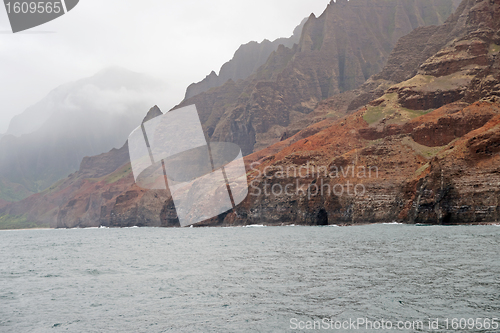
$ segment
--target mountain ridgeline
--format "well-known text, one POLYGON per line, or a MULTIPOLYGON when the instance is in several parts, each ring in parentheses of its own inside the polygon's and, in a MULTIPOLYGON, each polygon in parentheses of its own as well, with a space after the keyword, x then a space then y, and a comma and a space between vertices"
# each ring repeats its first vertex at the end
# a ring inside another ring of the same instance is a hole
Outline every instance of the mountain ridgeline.
POLYGON ((188 99, 201 93, 222 85, 226 82, 230 80, 236 81, 241 79, 245 79, 253 73, 266 62, 271 53, 278 49, 279 44, 291 48, 295 44, 299 43, 303 27, 307 19, 304 19, 295 29, 291 37, 287 38, 280 38, 273 41, 265 40, 260 43, 253 41, 243 45, 236 51, 232 59, 223 65, 220 70, 218 75, 213 71, 203 80, 197 83, 192 84, 186 89, 185 99, 188 99))
POLYGON ((304 25, 299 42, 290 48, 280 45, 270 56, 266 63, 244 80, 230 80, 220 86, 186 99, 178 107, 196 104, 207 135, 215 141, 224 141, 236 143, 242 148, 245 155, 260 150, 277 142, 282 138, 296 133, 320 102, 330 97, 359 87, 371 76, 380 72, 386 63, 389 55, 399 38, 421 26, 442 24, 453 11, 458 2, 450 0, 352 0, 331 2, 321 16, 317 17, 311 15, 304 25))
MULTIPOLYGON (((228 82, 184 101, 181 105, 196 103, 206 132, 215 141, 231 141, 244 144, 249 133, 254 132, 254 142, 245 146, 250 196, 233 210, 204 222, 199 226, 230 226, 260 223, 269 225, 296 224, 313 225, 391 222, 439 224, 499 222, 500 143, 500 0, 464 0, 442 24, 428 27, 425 20, 442 19, 435 4, 455 6, 454 2, 382 1, 352 1, 332 3, 320 17, 310 17, 304 26, 300 42, 291 48, 280 46, 259 69, 246 79, 228 82), (382 24, 387 18, 381 13, 396 12, 393 30, 371 29, 356 34, 351 30, 348 41, 342 37, 344 31, 378 23, 385 29, 392 26, 382 24), (405 22, 418 22, 422 24, 393 42, 405 22), (371 54, 387 52, 387 59, 366 79, 364 72, 379 65, 381 60, 371 54), (340 79, 342 58, 345 50, 344 80, 340 79), (392 32, 375 38, 379 31, 392 32), (395 44, 386 50, 383 42, 395 44), (342 84, 352 84, 349 91, 342 84), (358 17, 357 23, 348 23, 358 17)), ((23 226, 80 227, 177 226, 175 206, 167 191, 145 190, 134 183, 126 146, 97 156, 84 158, 78 171, 42 192, 15 203, 0 202, 0 227, 23 226)), ((160 111, 153 107, 147 117, 161 115, 160 111)))

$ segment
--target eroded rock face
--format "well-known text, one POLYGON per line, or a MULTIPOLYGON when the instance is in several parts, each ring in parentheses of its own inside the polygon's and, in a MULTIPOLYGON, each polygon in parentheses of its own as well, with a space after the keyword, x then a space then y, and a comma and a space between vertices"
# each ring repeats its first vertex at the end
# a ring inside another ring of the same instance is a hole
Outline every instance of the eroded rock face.
POLYGON ((371 76, 381 71, 398 39, 416 28, 430 24, 441 24, 452 11, 455 2, 426 0, 412 1, 403 0, 392 2, 382 1, 355 0, 348 1, 331 2, 320 17, 310 16, 303 28, 300 40, 295 46, 288 48, 280 45, 270 56, 264 65, 242 82, 228 81, 223 85, 185 100, 178 107, 193 104, 197 105, 206 132, 213 141, 229 141, 240 145, 245 155, 262 149, 280 141, 286 132, 286 136, 291 136, 317 120, 314 111, 320 102, 333 96, 359 87, 371 76))
POLYGON ((400 125, 392 124, 376 127, 372 126, 359 129, 358 132, 361 137, 366 140, 377 140, 392 136, 408 134, 417 143, 429 147, 440 147, 448 144, 454 140, 482 126, 499 113, 497 106, 487 102, 479 102, 469 106, 464 103, 455 103, 447 105, 439 109, 400 125))
POLYGON ((459 112, 443 116, 437 119, 428 122, 424 122, 412 130, 411 136, 414 141, 420 144, 430 147, 438 147, 446 145, 470 132, 483 126, 491 119, 500 113, 498 107, 499 106, 484 102, 482 103, 476 103, 459 111, 459 112))
POLYGON ((410 222, 417 223, 444 224, 494 222, 499 221, 500 215, 499 202, 500 194, 499 190, 500 178, 498 163, 500 162, 497 147, 499 118, 497 116, 480 129, 472 132, 457 142, 445 158, 436 158, 430 163, 429 174, 415 182, 415 192, 408 218, 410 222))
POLYGON ((364 140, 360 134, 369 126, 362 119, 363 110, 308 138, 297 142, 270 158, 262 159, 250 175, 251 193, 245 202, 225 217, 223 225, 232 225, 262 223, 277 225, 290 223, 314 225, 326 222, 333 224, 351 224, 396 221, 411 223, 443 224, 492 222, 498 220, 498 207, 500 175, 500 125, 500 105, 483 102, 469 106, 462 111, 449 114, 443 110, 437 110, 414 120, 412 126, 402 126, 399 133, 386 132, 384 137, 373 140, 364 140), (423 134, 423 129, 432 128, 431 133, 444 133, 435 138, 423 134), (287 169, 302 170, 302 174, 286 174, 287 169), (448 126, 450 121, 471 126, 448 126), (285 169, 285 178, 279 173, 285 169), (433 129, 435 125, 443 126, 438 129, 433 129), (328 171, 325 176, 323 165, 328 171))
MULTIPOLYGON (((494 222, 499 220, 500 148, 500 104, 497 100, 499 79, 498 72, 499 61, 497 45, 499 4, 495 1, 464 1, 461 6, 461 15, 455 17, 457 24, 447 27, 454 37, 420 65, 409 79, 384 91, 381 98, 373 101, 370 105, 318 132, 286 146, 277 153, 258 160, 259 164, 250 174, 251 187, 259 195, 250 195, 245 203, 225 217, 224 225, 256 223, 281 224, 290 222, 302 224, 335 223, 345 224, 396 221, 433 224, 474 223, 494 222), (284 178, 280 172, 284 168, 309 170, 304 177, 288 174, 284 178), (359 167, 377 167, 377 177, 357 175, 359 167), (341 168, 341 176, 313 172, 326 164, 328 172, 341 168), (411 119, 412 110, 429 110, 424 114, 411 119), (340 195, 331 192, 334 188, 345 191, 340 195), (390 116, 380 119, 379 113, 390 116), (396 103, 392 100, 395 93, 396 103)), ((373 80, 364 85, 378 87, 384 86, 373 80)))
MULTIPOLYGON (((252 79, 252 85, 245 81, 230 81, 211 92, 197 95, 185 104, 196 101, 205 130, 213 140, 238 142, 249 154, 245 159, 249 176, 250 196, 234 210, 204 222, 200 226, 242 225, 258 223, 280 225, 289 223, 312 225, 399 221, 409 223, 449 224, 498 221, 500 170, 500 121, 498 40, 497 1, 465 1, 443 26, 420 30, 425 36, 413 39, 426 45, 411 46, 409 39, 397 44, 417 50, 437 49, 425 59, 419 55, 414 68, 394 72, 394 76, 384 76, 392 70, 384 70, 381 77, 373 77, 355 92, 349 91, 321 101, 326 91, 324 63, 338 75, 338 58, 328 59, 320 50, 337 42, 334 34, 324 33, 323 40, 317 38, 331 22, 341 21, 345 16, 327 12, 336 6, 347 18, 356 1, 335 3, 321 18, 313 18, 305 29, 310 36, 292 49, 280 47, 252 79), (367 101, 355 112, 340 119, 330 117, 311 125, 303 115, 316 119, 339 112, 347 112, 349 104, 367 101), (445 98, 455 91, 461 91, 457 97, 445 98), (437 42, 438 38, 445 40, 444 45, 437 42), (299 124, 290 132, 291 124, 299 124), (264 150, 251 151, 269 145, 264 150)), ((79 171, 47 191, 0 209, 0 214, 17 215, 25 214, 34 221, 59 227, 92 226, 179 226, 175 208, 168 194, 136 187, 128 163, 121 164, 125 152, 120 149, 85 160, 79 171)), ((395 68, 398 59, 405 64, 412 62, 395 49, 386 68, 395 68)), ((337 75, 332 90, 341 91, 337 75)), ((353 73, 363 73, 363 65, 357 64, 353 73)))
POLYGON ((485 38, 486 40, 475 39, 461 40, 454 43, 450 47, 446 47, 422 64, 420 68, 420 73, 437 77, 449 75, 458 72, 467 67, 477 69, 489 64, 488 58, 489 44, 490 38, 485 38))
POLYGON ((166 191, 158 190, 148 190, 142 189, 134 185, 126 192, 117 197, 109 214, 109 219, 105 219, 106 215, 101 214, 100 219, 102 225, 113 227, 150 226, 159 227, 168 225, 162 224, 160 217, 165 201, 170 198, 170 194, 166 191))
POLYGON ((474 137, 468 140, 466 145, 471 155, 478 159, 487 158, 500 151, 500 133, 489 131, 478 136, 474 136, 474 137))
POLYGON ((424 110, 435 109, 447 104, 464 99, 467 88, 462 86, 457 88, 458 89, 443 91, 434 91, 428 92, 415 90, 408 88, 398 91, 398 95, 400 103, 403 107, 414 110, 424 110))
POLYGON ((500 94, 498 83, 500 78, 498 54, 500 50, 499 44, 500 36, 499 32, 500 4, 496 1, 464 1, 460 7, 463 13, 459 17, 455 15, 450 18, 445 25, 454 25, 454 27, 444 40, 448 41, 441 49, 431 56, 420 65, 417 74, 423 77, 432 78, 432 82, 428 83, 401 85, 397 90, 400 105, 413 110, 421 110, 434 109, 453 102, 461 100, 471 103, 482 98, 489 98, 494 101, 500 94))

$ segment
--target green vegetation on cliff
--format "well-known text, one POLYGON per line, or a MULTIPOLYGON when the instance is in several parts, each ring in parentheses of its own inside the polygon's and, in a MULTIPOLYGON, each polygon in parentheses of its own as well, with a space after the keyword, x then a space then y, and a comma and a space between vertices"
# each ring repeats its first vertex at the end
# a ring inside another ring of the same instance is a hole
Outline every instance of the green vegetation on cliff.
POLYGON ((30 221, 23 215, 14 216, 12 215, 5 215, 0 217, 0 230, 21 229, 45 228, 49 228, 49 225, 41 225, 30 221))

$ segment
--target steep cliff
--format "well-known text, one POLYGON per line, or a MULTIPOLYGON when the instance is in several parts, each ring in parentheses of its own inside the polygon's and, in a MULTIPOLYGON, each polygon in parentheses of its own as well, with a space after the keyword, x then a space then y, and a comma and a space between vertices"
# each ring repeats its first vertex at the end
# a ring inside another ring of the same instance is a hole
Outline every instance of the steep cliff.
POLYGON ((248 162, 255 162, 250 173, 251 194, 245 203, 224 218, 207 221, 206 225, 222 225, 257 223, 344 224, 399 221, 409 223, 441 224, 498 222, 500 217, 498 184, 500 184, 499 154, 500 120, 500 46, 498 48, 500 1, 465 1, 460 5, 460 28, 449 41, 427 59, 417 62, 417 67, 407 72, 415 74, 405 81, 389 86, 381 96, 360 109, 355 113, 325 126, 315 125, 320 131, 310 136, 299 134, 299 140, 292 138, 280 143, 278 152, 270 146, 271 155, 256 153, 247 157, 248 162))
MULTIPOLYGON (((398 221, 409 223, 441 224, 494 222, 499 220, 500 146, 500 37, 499 29, 500 1, 464 0, 455 13, 445 24, 438 27, 419 29, 410 34, 417 45, 411 45, 409 36, 400 41, 380 75, 374 76, 354 92, 348 91, 322 101, 311 110, 310 115, 340 115, 359 94, 376 86, 375 97, 351 113, 339 118, 331 117, 302 128, 294 134, 280 136, 280 141, 245 157, 251 191, 247 199, 233 211, 207 221, 200 225, 290 224, 348 224, 398 221), (404 56, 403 49, 422 50, 432 46, 436 50, 425 58, 423 52, 416 61, 404 56), (407 66, 401 71, 393 71, 399 61, 407 66)), ((177 226, 174 204, 165 191, 147 191, 134 185, 126 147, 84 160, 79 171, 44 192, 0 209, 0 227, 18 220, 57 227, 94 226, 177 226)), ((285 71, 301 46, 297 45, 293 49, 279 48, 255 76, 269 80, 257 82, 259 91, 269 90, 273 94, 277 68, 286 62, 285 71)), ((205 93, 194 97, 218 112, 199 112, 205 127, 214 140, 219 121, 229 114, 220 95, 205 93)), ((239 101, 244 100, 247 87, 244 80, 228 82, 216 90, 239 101)), ((260 134, 257 128, 278 119, 283 115, 268 113, 265 119, 252 118, 251 125, 257 139, 260 134)), ((239 134, 246 122, 226 125, 239 134)), ((255 95, 264 107, 274 102, 255 95)), ((290 83, 294 90, 306 82, 290 83)), ((158 115, 158 109, 149 112, 158 115)))
POLYGON ((385 90, 392 85, 409 79, 415 76, 420 67, 427 59, 435 54, 448 43, 456 38, 463 36, 466 32, 468 13, 473 5, 472 3, 465 1, 460 4, 457 9, 442 25, 436 26, 432 25, 418 28, 408 34, 400 38, 390 55, 387 64, 381 72, 368 79, 360 88, 356 90, 357 95, 350 103, 347 107, 348 111, 354 111, 384 94, 385 90))
POLYGON ((230 80, 221 86, 184 100, 178 107, 196 103, 201 116, 206 132, 215 141, 229 141, 240 145, 246 155, 275 143, 284 137, 293 135, 300 129, 312 122, 304 119, 316 117, 312 113, 320 102, 330 97, 359 87, 371 76, 381 71, 398 39, 418 27, 433 24, 441 24, 452 12, 456 2, 449 0, 391 0, 352 0, 331 2, 322 15, 317 18, 312 14, 304 25, 299 43, 291 48, 280 46, 256 72, 242 82, 230 80))

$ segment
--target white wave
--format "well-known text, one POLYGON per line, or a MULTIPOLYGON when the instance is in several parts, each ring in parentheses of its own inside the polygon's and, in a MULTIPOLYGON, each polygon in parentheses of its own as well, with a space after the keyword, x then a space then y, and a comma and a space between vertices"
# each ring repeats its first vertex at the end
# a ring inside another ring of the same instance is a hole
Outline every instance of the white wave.
POLYGON ((403 223, 393 222, 386 222, 388 223, 383 223, 381 224, 388 225, 403 225, 403 223))
POLYGON ((244 226, 247 228, 262 227, 266 227, 265 225, 257 224, 253 224, 255 225, 250 225, 244 226))

